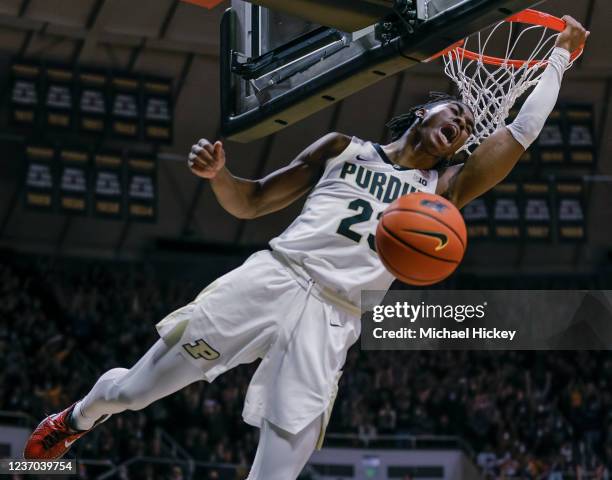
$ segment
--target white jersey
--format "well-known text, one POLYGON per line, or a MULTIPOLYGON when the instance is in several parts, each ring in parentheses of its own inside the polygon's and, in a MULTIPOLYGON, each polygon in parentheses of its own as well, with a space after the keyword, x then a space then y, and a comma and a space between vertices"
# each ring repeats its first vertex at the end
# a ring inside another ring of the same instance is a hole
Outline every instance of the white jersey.
POLYGON ((264 419, 292 434, 300 432, 323 413, 322 430, 327 423, 348 349, 358 340, 361 326, 358 310, 361 289, 387 290, 394 279, 380 262, 374 249, 374 237, 378 216, 393 201, 401 195, 417 191, 434 192, 438 179, 437 172, 405 169, 392 164, 378 145, 353 138, 349 146, 338 156, 328 161, 322 177, 308 198, 302 213, 285 232, 270 242, 273 250, 255 253, 242 266, 213 282, 191 303, 166 317, 157 327, 166 344, 202 370, 203 377, 209 381, 237 365, 262 359, 249 385, 243 415, 249 424, 261 427, 264 419))
POLYGON ((401 196, 418 191, 435 193, 438 177, 438 171, 408 169, 392 163, 379 145, 353 137, 348 147, 338 156, 329 160, 321 178, 307 199, 302 212, 284 232, 269 243, 272 248, 303 268, 314 281, 334 291, 354 304, 359 306, 361 290, 387 290, 394 279, 379 260, 375 250, 375 233, 379 217, 389 204, 401 196))

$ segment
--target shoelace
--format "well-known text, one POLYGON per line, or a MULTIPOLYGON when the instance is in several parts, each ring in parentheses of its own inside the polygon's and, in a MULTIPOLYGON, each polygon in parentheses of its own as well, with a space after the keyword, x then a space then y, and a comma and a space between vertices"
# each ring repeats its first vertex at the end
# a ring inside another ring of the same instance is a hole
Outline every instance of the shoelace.
POLYGON ((42 441, 44 448, 48 450, 66 438, 72 435, 66 428, 64 425, 62 425, 65 430, 55 430, 45 436, 42 441))

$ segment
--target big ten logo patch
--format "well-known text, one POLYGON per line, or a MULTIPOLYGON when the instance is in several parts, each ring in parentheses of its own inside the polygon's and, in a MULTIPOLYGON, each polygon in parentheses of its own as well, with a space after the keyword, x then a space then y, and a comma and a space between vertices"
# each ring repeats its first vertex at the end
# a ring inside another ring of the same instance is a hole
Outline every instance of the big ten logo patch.
POLYGON ((183 345, 183 347, 187 352, 191 356, 195 359, 200 359, 200 358, 211 361, 220 357, 220 353, 210 346, 207 342, 202 339, 198 339, 193 343, 188 343, 183 345))

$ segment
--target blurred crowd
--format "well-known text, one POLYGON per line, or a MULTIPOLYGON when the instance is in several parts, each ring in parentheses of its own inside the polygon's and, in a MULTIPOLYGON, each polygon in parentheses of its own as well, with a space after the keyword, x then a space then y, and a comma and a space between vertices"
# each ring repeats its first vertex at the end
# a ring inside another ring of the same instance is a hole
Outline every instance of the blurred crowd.
MULTIPOLYGON (((188 281, 160 280, 154 270, 132 265, 79 264, 67 269, 64 263, 43 262, 36 265, 13 265, 5 259, 0 265, 0 365, 0 410, 25 412, 38 420, 46 414, 61 410, 83 396, 101 373, 117 366, 130 367, 159 338, 153 324, 175 309, 189 302, 199 290, 188 281)), ((241 406, 254 366, 231 372, 211 384, 195 384, 139 412, 129 412, 113 417, 75 445, 79 458, 104 458, 116 464, 136 456, 165 456, 163 438, 158 431, 160 427, 193 457, 205 462, 247 464, 256 449, 257 431, 241 422, 241 406)))
MULTIPOLYGON (((460 435, 472 448, 475 460, 489 480, 517 478, 551 480, 570 478, 608 479, 612 462, 612 352, 361 352, 357 346, 350 350, 328 433, 354 433, 356 443, 366 445, 380 435, 460 435), (571 471, 576 477, 563 476, 571 471)), ((86 393, 99 375, 112 367, 129 367, 158 339, 153 325, 173 310, 191 300, 209 279, 175 279, 143 264, 96 263, 82 261, 58 262, 47 259, 16 262, 4 256, 0 263, 0 397, 0 410, 26 412, 38 420, 45 414, 63 409, 86 393)), ((241 420, 242 402, 255 365, 240 367, 209 384, 197 383, 141 411, 115 416, 76 444, 78 457, 108 459, 117 464, 135 456, 164 457, 171 445, 179 445, 197 461, 240 465, 238 476, 243 474, 255 452, 258 431, 245 425, 241 420)), ((223 473, 208 469, 200 478, 223 480, 223 473)), ((145 467, 124 478, 152 478, 145 467)), ((181 480, 183 471, 172 466, 165 477, 181 480)))
POLYGON ((516 478, 562 480, 561 472, 598 474, 587 478, 608 479, 612 460, 612 354, 605 352, 371 352, 366 354, 352 349, 347 362, 341 392, 333 417, 332 431, 353 431, 366 443, 378 434, 443 435, 460 435, 473 447, 478 464, 489 479, 516 478))

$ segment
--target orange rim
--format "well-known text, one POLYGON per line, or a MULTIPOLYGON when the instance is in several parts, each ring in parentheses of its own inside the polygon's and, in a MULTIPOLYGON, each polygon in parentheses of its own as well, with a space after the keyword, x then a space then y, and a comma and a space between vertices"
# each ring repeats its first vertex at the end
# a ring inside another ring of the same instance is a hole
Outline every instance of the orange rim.
MULTIPOLYGON (((431 61, 451 52, 455 58, 467 59, 477 61, 481 61, 486 64, 498 66, 512 66, 516 68, 520 68, 527 64, 529 68, 537 66, 544 67, 549 63, 544 60, 536 60, 528 61, 524 60, 508 59, 480 54, 476 52, 463 48, 465 44, 465 40, 461 40, 433 56, 426 61, 431 61)), ((545 27, 560 32, 564 30, 566 26, 565 21, 555 16, 546 13, 531 9, 527 9, 506 19, 505 22, 516 23, 521 23, 545 27)), ((581 55, 584 49, 584 44, 571 54, 571 61, 573 61, 581 55)))
POLYGON ((438 53, 427 59, 426 62, 428 62, 432 61, 449 53, 454 50, 461 48, 463 51, 462 47, 465 43, 465 39, 459 41, 438 53))

